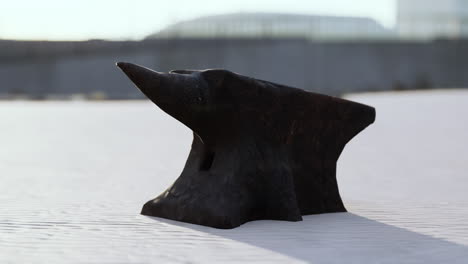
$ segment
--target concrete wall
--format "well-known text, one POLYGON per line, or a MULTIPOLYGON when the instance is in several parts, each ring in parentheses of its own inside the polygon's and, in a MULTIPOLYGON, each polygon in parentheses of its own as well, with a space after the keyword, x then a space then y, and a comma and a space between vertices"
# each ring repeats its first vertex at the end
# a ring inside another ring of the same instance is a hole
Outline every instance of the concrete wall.
POLYGON ((51 95, 91 94, 97 92, 103 92, 110 98, 118 99, 129 98, 142 98, 141 94, 115 66, 115 61, 129 61, 162 71, 173 69, 190 69, 223 68, 246 75, 322 93, 335 95, 352 92, 400 89, 468 87, 468 41, 442 41, 426 43, 408 42, 369 42, 329 43, 311 42, 304 40, 250 40, 246 39, 230 40, 180 40, 150 40, 139 42, 0 42, 0 94, 7 98, 13 95, 24 94, 37 98, 51 95))

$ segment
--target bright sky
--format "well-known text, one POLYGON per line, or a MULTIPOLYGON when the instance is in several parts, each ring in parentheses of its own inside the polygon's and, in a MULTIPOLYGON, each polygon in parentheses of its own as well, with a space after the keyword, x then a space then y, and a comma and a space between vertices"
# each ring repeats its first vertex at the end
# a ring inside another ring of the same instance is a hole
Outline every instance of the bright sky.
POLYGON ((168 25, 178 21, 211 14, 218 14, 236 12, 276 12, 326 15, 361 16, 374 18, 386 27, 394 27, 396 12, 396 0, 282 0, 278 1, 268 0, 167 0, 163 1, 155 0, 32 0, 0 0, 0 38, 6 39, 81 40, 97 38, 104 39, 139 39, 168 25))

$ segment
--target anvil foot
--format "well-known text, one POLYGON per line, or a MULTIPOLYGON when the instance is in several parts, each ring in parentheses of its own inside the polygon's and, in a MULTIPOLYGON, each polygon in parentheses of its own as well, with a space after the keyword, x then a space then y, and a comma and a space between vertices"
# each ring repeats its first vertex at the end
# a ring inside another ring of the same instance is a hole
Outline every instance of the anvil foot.
MULTIPOLYGON (((293 190, 293 182, 289 182, 290 188, 283 188, 285 185, 280 185, 272 190, 265 184, 262 192, 256 192, 249 186, 241 185, 243 181, 241 176, 230 183, 220 182, 224 178, 219 175, 211 175, 203 174, 194 179, 181 177, 166 191, 156 198, 146 203, 143 207, 141 213, 144 215, 166 218, 179 221, 225 229, 234 228, 239 226, 248 221, 264 219, 292 221, 301 221, 302 217, 293 192, 288 190, 293 190), (282 189, 286 191, 276 192, 275 190, 282 189)), ((291 177, 284 177, 285 182, 289 178, 291 177)))

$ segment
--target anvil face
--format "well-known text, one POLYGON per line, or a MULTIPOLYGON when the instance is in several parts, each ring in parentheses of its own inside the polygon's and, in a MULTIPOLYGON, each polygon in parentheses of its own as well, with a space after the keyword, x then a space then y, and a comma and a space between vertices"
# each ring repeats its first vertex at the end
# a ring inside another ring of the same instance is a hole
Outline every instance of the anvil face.
POLYGON ((346 143, 375 120, 375 111, 372 107, 342 99, 308 92, 303 90, 242 76, 225 70, 206 70, 202 71, 182 70, 160 73, 129 63, 118 63, 118 65, 143 93, 164 111, 183 123, 194 132, 192 148, 182 173, 172 186, 163 193, 143 206, 142 214, 220 228, 234 228, 248 221, 263 219, 300 221, 303 215, 346 211, 339 194, 336 178, 336 162, 346 143))

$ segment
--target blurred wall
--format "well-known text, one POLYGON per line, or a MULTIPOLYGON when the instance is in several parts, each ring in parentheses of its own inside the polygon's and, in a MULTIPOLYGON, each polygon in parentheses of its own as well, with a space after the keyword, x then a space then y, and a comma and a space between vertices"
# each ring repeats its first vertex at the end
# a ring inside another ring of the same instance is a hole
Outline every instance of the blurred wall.
POLYGON ((6 98, 24 95, 34 98, 61 97, 76 94, 90 95, 98 93, 113 99, 123 99, 142 98, 143 96, 115 66, 116 61, 128 61, 161 71, 167 71, 171 69, 190 69, 223 68, 246 75, 322 93, 334 95, 352 92, 432 88, 449 88, 468 87, 468 53, 468 41, 402 42, 333 42, 325 43, 296 39, 273 40, 269 39, 208 39, 202 40, 170 39, 168 40, 147 40, 139 42, 115 42, 99 41, 77 42, 34 42, 0 41, 0 96, 6 98))

